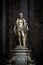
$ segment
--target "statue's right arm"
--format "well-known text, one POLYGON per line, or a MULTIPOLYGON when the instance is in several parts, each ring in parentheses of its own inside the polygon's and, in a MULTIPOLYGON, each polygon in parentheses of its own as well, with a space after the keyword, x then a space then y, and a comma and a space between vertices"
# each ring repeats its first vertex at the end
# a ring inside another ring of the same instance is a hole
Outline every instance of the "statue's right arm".
POLYGON ((16 26, 18 26, 18 18, 16 21, 16 26))
POLYGON ((16 33, 16 24, 14 27, 14 33, 16 33))
POLYGON ((17 18, 16 23, 14 27, 14 33, 16 33, 17 29, 16 29, 18 24, 18 20, 17 18))

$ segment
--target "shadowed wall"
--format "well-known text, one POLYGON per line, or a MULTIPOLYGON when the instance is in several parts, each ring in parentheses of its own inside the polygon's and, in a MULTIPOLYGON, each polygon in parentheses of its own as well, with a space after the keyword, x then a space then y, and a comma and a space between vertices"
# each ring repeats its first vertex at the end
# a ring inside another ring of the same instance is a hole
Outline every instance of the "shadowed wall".
MULTIPOLYGON (((43 52, 43 44, 42 44, 42 41, 43 41, 43 27, 42 26, 43 26, 43 3, 42 0, 39 1, 39 0, 27 0, 27 1, 23 0, 23 2, 21 2, 21 0, 6 0, 6 43, 5 44, 6 44, 6 48, 5 49, 7 50, 5 52, 7 56, 10 57, 8 56, 10 54, 10 51, 12 48, 13 41, 15 39, 14 37, 16 36, 14 34, 13 28, 15 24, 15 22, 18 16, 18 14, 22 10, 24 12, 24 14, 26 14, 26 17, 25 18, 27 19, 29 26, 30 29, 30 46, 33 52, 33 57, 35 57, 37 59, 37 64, 39 64, 40 65, 42 63, 43 60, 42 60, 43 58, 42 57, 43 57, 43 53, 42 53, 43 52), (26 4, 27 7, 24 9, 21 8, 24 7, 25 5, 26 4), (23 6, 22 3, 25 3, 23 6), (28 9, 25 11, 25 9, 28 9), (26 3, 25 3, 26 2, 26 3), (21 3, 21 4, 20 3, 21 3), (41 59, 42 58, 42 59, 41 59)), ((2 44, 3 45, 3 43, 2 44)), ((0 34, 1 35, 1 34, 0 34)), ((15 44, 15 43, 14 43, 15 44)))

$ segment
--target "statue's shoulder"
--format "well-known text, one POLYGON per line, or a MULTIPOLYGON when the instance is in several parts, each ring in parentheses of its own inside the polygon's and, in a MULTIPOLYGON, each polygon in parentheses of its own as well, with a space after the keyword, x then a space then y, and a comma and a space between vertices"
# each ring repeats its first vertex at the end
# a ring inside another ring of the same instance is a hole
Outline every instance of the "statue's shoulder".
POLYGON ((19 19, 18 17, 17 22, 19 19))
POLYGON ((16 21, 17 24, 19 21, 19 17, 16 21))
POLYGON ((26 21, 23 17, 24 24, 26 21))
POLYGON ((23 20, 25 20, 24 17, 23 20))

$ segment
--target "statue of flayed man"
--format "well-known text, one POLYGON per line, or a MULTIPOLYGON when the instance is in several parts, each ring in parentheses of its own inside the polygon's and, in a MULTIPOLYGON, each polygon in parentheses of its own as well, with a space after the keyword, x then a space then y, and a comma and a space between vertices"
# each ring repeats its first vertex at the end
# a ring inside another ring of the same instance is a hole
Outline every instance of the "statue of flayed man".
POLYGON ((26 37, 26 32, 30 30, 29 29, 25 19, 23 17, 23 13, 19 13, 19 17, 16 21, 16 25, 14 27, 14 32, 18 34, 18 37, 20 46, 22 46, 22 42, 24 47, 25 45, 26 47, 26 39, 27 35, 26 37))

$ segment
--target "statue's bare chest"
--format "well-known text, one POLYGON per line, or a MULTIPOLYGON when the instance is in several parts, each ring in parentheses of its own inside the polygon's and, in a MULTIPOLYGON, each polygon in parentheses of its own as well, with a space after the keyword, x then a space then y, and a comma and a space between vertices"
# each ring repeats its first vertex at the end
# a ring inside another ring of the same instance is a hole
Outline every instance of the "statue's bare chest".
POLYGON ((22 20, 18 20, 18 24, 20 25, 23 24, 23 20, 21 19, 22 20))
POLYGON ((18 21, 18 26, 22 27, 23 25, 23 20, 22 19, 18 21))

